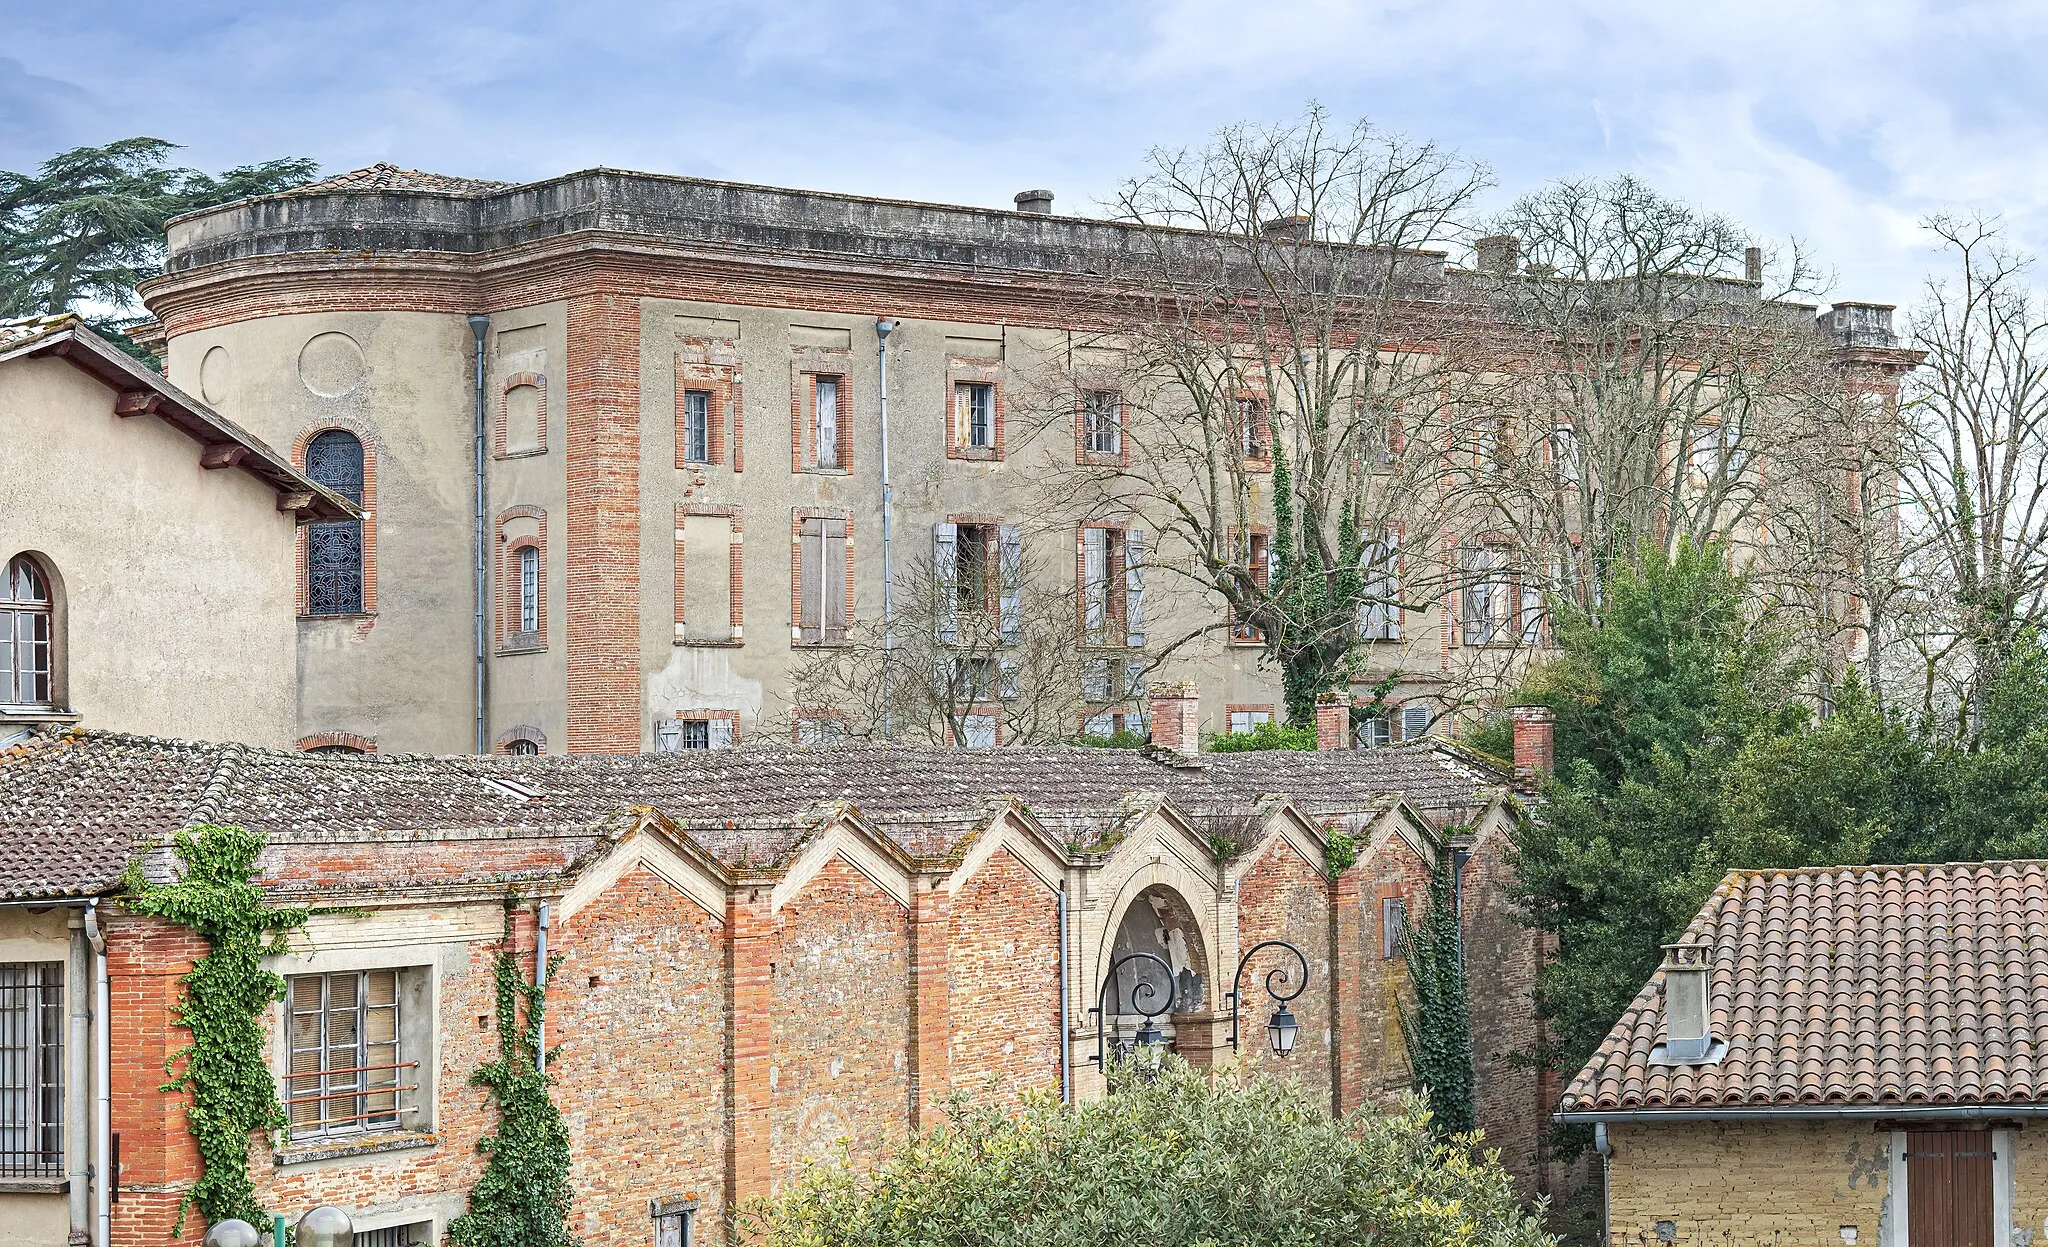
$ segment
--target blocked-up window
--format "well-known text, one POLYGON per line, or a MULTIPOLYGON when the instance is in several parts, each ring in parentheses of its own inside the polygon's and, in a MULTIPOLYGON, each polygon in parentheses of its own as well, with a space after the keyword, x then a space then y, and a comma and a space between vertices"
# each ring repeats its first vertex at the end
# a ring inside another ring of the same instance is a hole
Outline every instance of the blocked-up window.
POLYGON ((505 391, 505 454, 534 453, 544 446, 544 394, 538 381, 525 381, 511 386, 505 391))
POLYGON ((735 641, 733 576, 737 566, 738 538, 733 517, 722 514, 691 514, 680 516, 682 585, 678 639, 686 643, 718 644, 735 641))
POLYGON ((411 1075, 419 1063, 401 1049, 399 971, 387 969, 294 976, 288 986, 290 1061, 285 1100, 293 1138, 398 1128, 408 1107, 400 1097, 417 1089, 411 1075))
POLYGON ((1406 922, 1406 900, 1400 897, 1382 897, 1380 903, 1380 917, 1382 957, 1385 961, 1405 958, 1404 937, 1406 922))
POLYGON ((799 536, 800 569, 798 639, 804 644, 826 644, 842 642, 847 638, 849 570, 847 533, 849 523, 843 518, 815 517, 801 520, 799 536))
POLYGON ((61 962, 0 963, 0 1177, 47 1177, 63 1173, 63 966, 61 962))

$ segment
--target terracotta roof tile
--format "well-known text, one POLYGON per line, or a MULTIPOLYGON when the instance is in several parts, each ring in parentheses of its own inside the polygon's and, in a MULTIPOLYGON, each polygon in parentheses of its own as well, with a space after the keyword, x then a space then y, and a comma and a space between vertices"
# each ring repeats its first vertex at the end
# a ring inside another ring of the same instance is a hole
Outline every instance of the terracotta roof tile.
POLYGON ((2036 1059, 2034 1018, 2048 1015, 2048 861, 2020 861, 1730 873, 1692 922, 1683 939, 1713 945, 1710 1012, 1713 1034, 1728 1045, 1724 1059, 1710 1065, 1652 1066, 1649 1055, 1661 1037, 1662 974, 1652 977, 1569 1087, 1559 1107, 1569 1113, 1686 1108, 1737 1109, 1775 1104, 1882 1108, 1920 1104, 2008 1104, 2048 1100, 2048 1053, 2036 1059))
POLYGON ((328 177, 282 192, 288 194, 346 191, 380 191, 395 190, 463 195, 479 194, 513 185, 508 182, 455 177, 399 167, 388 163, 380 163, 328 177))

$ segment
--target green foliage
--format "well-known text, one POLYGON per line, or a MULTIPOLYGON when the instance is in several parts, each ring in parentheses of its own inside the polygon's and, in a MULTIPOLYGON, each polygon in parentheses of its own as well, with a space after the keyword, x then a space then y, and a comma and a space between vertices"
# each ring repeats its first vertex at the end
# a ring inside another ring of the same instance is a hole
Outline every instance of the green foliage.
POLYGON ((1513 761, 1513 723, 1505 714, 1496 714, 1488 717, 1480 726, 1462 734, 1460 740, 1466 747, 1503 761, 1513 761))
POLYGON ((1272 490, 1274 513, 1271 606, 1280 619, 1279 625, 1266 627, 1271 652, 1281 669, 1284 707, 1289 724, 1312 725, 1318 696, 1329 690, 1346 688, 1356 666, 1358 610, 1365 603, 1364 580, 1358 569, 1363 543, 1353 507, 1346 502, 1339 516, 1334 570, 1325 564, 1313 517, 1299 513, 1293 472, 1286 449, 1275 436, 1272 490))
POLYGON ((186 1120, 202 1161, 203 1174, 181 1201, 175 1236, 182 1235, 185 1215, 194 1204, 210 1224, 236 1217, 256 1226, 269 1223, 249 1178, 248 1149, 251 1132, 288 1127, 267 1061, 263 1014, 286 996, 283 978, 261 967, 262 956, 284 951, 285 933, 306 923, 307 909, 265 906, 264 893, 251 881, 265 838, 242 827, 203 825, 176 835, 173 849, 188 868, 183 878, 171 885, 150 884, 133 865, 124 879, 124 903, 139 913, 157 916, 191 929, 207 939, 209 951, 183 979, 176 1024, 192 1033, 192 1043, 172 1056, 163 1092, 190 1092, 186 1120))
POLYGON ((1269 721, 1258 724, 1249 732, 1216 734, 1204 738, 1205 750, 1219 753, 1284 750, 1315 751, 1318 745, 1312 719, 1300 725, 1284 725, 1269 721))
POLYGON ((910 1140, 865 1174, 844 1163, 812 1165, 787 1184, 778 1200, 749 1207, 744 1221, 754 1240, 784 1247, 1092 1247, 1113 1243, 1168 1247, 1239 1244, 1537 1247, 1551 1242, 1517 1203, 1511 1181, 1491 1153, 1479 1155, 1473 1136, 1441 1141, 1417 1101, 1392 1114, 1364 1112, 1333 1120, 1322 1097, 1296 1082, 1225 1071, 1216 1080, 1170 1056, 1152 1080, 1119 1077, 1116 1094, 1071 1107, 1035 1094, 1018 1109, 955 1103, 949 1123, 910 1140))
MULTIPOLYGON (((538 1044, 545 1012, 544 992, 525 978, 511 949, 509 906, 506 939, 494 962, 499 1058, 472 1072, 470 1083, 488 1089, 501 1114, 498 1131, 479 1140, 478 1148, 490 1157, 470 1197, 468 1210, 450 1223, 446 1237, 450 1247, 576 1247, 578 1240, 568 1231, 566 1219, 571 1199, 568 1134, 560 1112, 547 1093, 553 1078, 541 1071, 538 1044)), ((546 969, 549 977, 562 959, 554 956, 546 969)))
POLYGON ((1122 729, 1112 733, 1104 734, 1083 734, 1075 738, 1073 743, 1083 747, 1109 749, 1139 749, 1148 743, 1147 735, 1128 729, 1122 729))
POLYGON ((1989 695, 1977 738, 1956 743, 1881 710, 1853 673, 1818 719, 1800 696, 1802 674, 1785 633, 1716 548, 1664 555, 1649 550, 1613 572, 1598 621, 1563 604, 1557 615, 1563 657, 1531 673, 1525 695, 1557 712, 1559 769, 1542 810, 1516 831, 1513 863, 1529 922, 1557 937, 1558 955, 1539 983, 1539 1005, 1552 1022, 1559 1063, 1569 1072, 1588 1057, 1661 959, 1660 946, 1676 938, 1727 871, 1888 862, 1939 862, 2048 854, 2048 659, 2036 637, 2022 635, 1989 695))
POLYGON ((136 307, 136 284, 162 271, 166 222, 177 215, 303 184, 317 171, 317 162, 302 158, 280 159, 234 168, 216 176, 167 163, 175 145, 156 138, 138 137, 57 153, 32 173, 0 172, 0 316, 54 314, 90 304, 114 311, 115 318, 88 318, 124 348, 133 344, 113 327, 118 315, 136 307))
POLYGON ((1400 1024, 1416 1089, 1426 1096, 1438 1132, 1452 1137, 1475 1128, 1473 1041, 1470 1004, 1459 924, 1455 855, 1447 848, 1440 851, 1432 869, 1427 908, 1420 922, 1405 920, 1401 938, 1415 1000, 1414 1007, 1401 1010, 1400 1024))
POLYGON ((1356 863, 1358 856, 1358 844, 1354 837, 1340 830, 1333 829, 1328 833, 1325 844, 1325 874, 1333 880, 1356 863))

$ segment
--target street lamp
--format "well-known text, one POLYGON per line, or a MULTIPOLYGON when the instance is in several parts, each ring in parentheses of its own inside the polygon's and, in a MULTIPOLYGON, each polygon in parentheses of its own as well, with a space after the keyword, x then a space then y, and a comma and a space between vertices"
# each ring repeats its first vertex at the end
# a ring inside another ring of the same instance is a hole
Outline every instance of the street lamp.
POLYGON ((1284 965, 1268 972, 1265 977, 1265 989, 1278 1007, 1269 1021, 1267 1029, 1270 1048, 1278 1058, 1291 1056, 1298 1034, 1300 1024, 1286 1005, 1305 990, 1308 974, 1306 956, 1295 946, 1283 940, 1268 940, 1255 946, 1241 957, 1227 1000, 1230 1008, 1230 1043, 1234 1052, 1239 1046, 1239 1019, 1241 1000, 1241 982, 1246 966, 1255 955, 1268 948, 1282 948, 1294 955, 1300 965, 1300 977, 1293 990, 1283 994, 1275 985, 1285 986, 1290 980, 1289 972, 1284 965))
MULTIPOLYGON (((351 1219, 341 1209, 323 1205, 311 1209, 299 1219, 294 1240, 295 1247, 353 1247, 354 1231, 351 1219)), ((211 1225, 203 1239, 204 1247, 260 1247, 262 1235, 252 1226, 243 1220, 230 1218, 211 1225)), ((274 1220, 273 1247, 283 1247, 284 1217, 280 1214, 274 1220)))
POLYGON ((1141 1016, 1141 1024, 1135 1036, 1135 1045, 1140 1048, 1158 1048, 1164 1044, 1163 1032, 1156 1026, 1155 1019, 1171 1011, 1175 998, 1175 978, 1170 964, 1161 956, 1148 952, 1134 952, 1112 961, 1098 996, 1098 1005, 1089 1011, 1098 1017, 1096 1065, 1106 1069, 1105 1035, 1108 1024, 1106 1001, 1121 967, 1133 961, 1148 961, 1156 964, 1163 972, 1166 985, 1163 992, 1158 983, 1149 978, 1140 979, 1130 993, 1130 1006, 1141 1016), (1165 999, 1156 1010, 1146 1007, 1163 994, 1165 999))
POLYGON ((237 1219, 227 1219, 210 1226, 203 1239, 204 1247, 259 1247, 260 1236, 257 1230, 247 1222, 237 1219))

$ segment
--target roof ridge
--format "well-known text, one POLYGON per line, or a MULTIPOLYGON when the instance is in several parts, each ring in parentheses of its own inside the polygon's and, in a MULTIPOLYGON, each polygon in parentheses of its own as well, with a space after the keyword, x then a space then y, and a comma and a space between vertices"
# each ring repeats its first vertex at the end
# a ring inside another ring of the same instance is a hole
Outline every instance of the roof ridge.
POLYGON ((240 769, 243 752, 253 747, 237 743, 230 743, 221 747, 207 780, 187 817, 187 827, 194 827, 214 823, 226 798, 229 786, 240 769))

